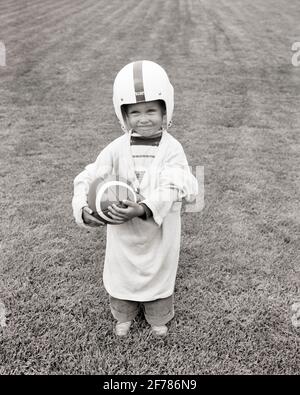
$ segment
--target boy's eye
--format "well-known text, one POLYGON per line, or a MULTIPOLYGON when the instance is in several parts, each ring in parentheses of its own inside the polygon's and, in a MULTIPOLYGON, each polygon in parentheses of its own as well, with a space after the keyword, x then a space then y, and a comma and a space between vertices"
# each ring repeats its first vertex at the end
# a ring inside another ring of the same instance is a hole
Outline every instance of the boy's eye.
MULTIPOLYGON (((128 112, 128 115, 132 116, 136 116, 140 114, 140 111, 136 110, 132 110, 128 112)), ((150 114, 156 114, 158 110, 155 108, 151 108, 146 111, 146 112, 150 114)))

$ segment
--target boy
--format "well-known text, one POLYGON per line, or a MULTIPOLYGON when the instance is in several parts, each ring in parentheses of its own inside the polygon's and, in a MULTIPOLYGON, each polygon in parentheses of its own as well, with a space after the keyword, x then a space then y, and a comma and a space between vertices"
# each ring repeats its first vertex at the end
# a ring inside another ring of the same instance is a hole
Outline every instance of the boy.
POLYGON ((163 125, 166 119, 166 129, 171 125, 174 103, 173 88, 164 69, 155 63, 148 61, 139 61, 128 64, 120 71, 115 79, 113 99, 116 114, 125 133, 104 148, 94 163, 89 165, 74 179, 73 214, 78 225, 94 227, 103 225, 94 216, 87 204, 87 197, 89 186, 95 178, 116 174, 126 179, 145 198, 137 204, 126 200, 122 202, 128 207, 120 208, 113 204, 109 209, 114 225, 107 225, 107 239, 103 278, 104 285, 109 295, 111 311, 117 321, 115 331, 118 336, 126 336, 141 304, 146 318, 151 327, 153 335, 166 336, 168 329, 166 325, 174 316, 173 295, 179 255, 181 222, 180 211, 183 197, 189 201, 194 199, 198 191, 197 180, 191 173, 181 144, 167 132, 163 125))

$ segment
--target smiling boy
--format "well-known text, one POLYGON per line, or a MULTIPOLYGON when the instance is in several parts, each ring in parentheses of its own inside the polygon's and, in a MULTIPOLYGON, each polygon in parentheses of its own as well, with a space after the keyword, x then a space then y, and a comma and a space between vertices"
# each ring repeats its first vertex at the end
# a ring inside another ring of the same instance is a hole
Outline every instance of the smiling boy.
POLYGON ((165 130, 171 125, 174 103, 173 88, 165 71, 156 63, 148 61, 132 62, 123 68, 115 78, 113 99, 116 114, 125 133, 103 149, 97 159, 74 179, 73 211, 76 222, 83 226, 98 226, 102 223, 96 219, 87 204, 87 196, 90 186, 94 179, 114 173, 126 179, 144 198, 140 203, 124 201, 127 207, 123 208, 112 205, 109 210, 115 225, 107 225, 107 239, 103 278, 104 285, 109 295, 111 311, 117 321, 115 331, 118 336, 126 336, 133 321, 141 306, 154 335, 165 336, 168 330, 166 324, 174 317, 174 291, 180 248, 181 218, 180 213, 182 199, 193 200, 198 191, 197 180, 191 173, 181 144, 165 130))
POLYGON ((163 122, 163 118, 165 114, 165 107, 164 102, 160 100, 155 100, 157 101, 152 101, 126 105, 124 109, 126 113, 128 123, 131 129, 137 133, 144 137, 153 137, 153 135, 161 132, 163 122))

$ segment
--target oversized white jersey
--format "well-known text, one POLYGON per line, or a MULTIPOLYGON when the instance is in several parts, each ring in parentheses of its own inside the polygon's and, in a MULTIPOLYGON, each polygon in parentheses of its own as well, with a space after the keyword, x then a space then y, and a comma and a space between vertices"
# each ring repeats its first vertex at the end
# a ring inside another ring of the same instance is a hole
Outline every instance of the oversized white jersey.
POLYGON ((191 173, 181 144, 165 130, 150 166, 146 169, 140 183, 136 175, 130 146, 131 132, 124 134, 105 147, 94 163, 90 164, 74 179, 74 195, 72 203, 74 216, 77 223, 84 226, 82 218, 82 207, 86 206, 89 186, 95 178, 112 174, 117 174, 121 177, 126 179, 146 198, 142 201, 152 210, 153 217, 146 219, 136 218, 119 225, 107 225, 107 238, 103 277, 104 286, 109 294, 119 299, 139 301, 148 301, 168 297, 173 293, 174 289, 179 257, 181 232, 181 220, 180 211, 183 198, 189 201, 193 200, 198 192, 198 186, 196 178, 191 173))

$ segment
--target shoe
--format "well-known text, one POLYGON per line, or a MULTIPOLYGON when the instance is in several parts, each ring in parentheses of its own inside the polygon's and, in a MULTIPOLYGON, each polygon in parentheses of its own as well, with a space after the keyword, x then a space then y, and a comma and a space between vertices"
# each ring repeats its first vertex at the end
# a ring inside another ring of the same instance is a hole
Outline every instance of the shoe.
POLYGON ((117 322, 115 329, 115 331, 116 335, 122 337, 127 335, 129 331, 131 325, 131 321, 127 321, 129 322, 122 322, 124 323, 117 322))
POLYGON ((154 325, 150 328, 152 328, 152 334, 159 337, 165 337, 167 335, 168 329, 166 325, 158 326, 154 326, 154 325))

